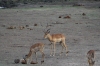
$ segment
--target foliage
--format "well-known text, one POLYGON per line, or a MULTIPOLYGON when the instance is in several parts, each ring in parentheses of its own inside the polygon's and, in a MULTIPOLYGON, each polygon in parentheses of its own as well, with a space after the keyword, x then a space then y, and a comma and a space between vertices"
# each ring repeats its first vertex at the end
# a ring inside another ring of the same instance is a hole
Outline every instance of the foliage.
MULTIPOLYGON (((35 3, 42 2, 48 3, 59 2, 63 3, 61 4, 62 6, 64 2, 69 2, 67 1, 71 2, 76 1, 82 1, 80 0, 0 0, 0 7, 4 7, 9 8, 14 7, 18 5, 18 3, 28 4, 29 3, 33 3, 31 4, 35 3)), ((82 0, 85 1, 100 1, 100 0, 82 0)))
POLYGON ((16 1, 12 0, 0 0, 0 6, 3 7, 9 8, 17 6, 16 1))

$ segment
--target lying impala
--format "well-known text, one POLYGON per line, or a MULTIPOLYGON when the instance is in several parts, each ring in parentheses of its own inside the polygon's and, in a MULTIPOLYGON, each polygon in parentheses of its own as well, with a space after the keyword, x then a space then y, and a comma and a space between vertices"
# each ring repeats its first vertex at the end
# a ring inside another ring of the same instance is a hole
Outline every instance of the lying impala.
POLYGON ((93 66, 95 62, 94 59, 94 55, 95 51, 93 50, 89 50, 87 53, 87 55, 89 66, 93 66))
POLYGON ((68 49, 67 51, 67 45, 65 43, 65 36, 62 34, 52 34, 51 36, 50 31, 50 29, 49 29, 45 32, 44 30, 45 36, 44 34, 44 38, 47 38, 51 43, 51 55, 49 56, 53 55, 51 56, 55 56, 55 45, 58 41, 62 46, 62 50, 60 54, 60 56, 62 52, 63 54, 63 48, 65 48, 66 50, 66 55, 67 57, 68 49))
POLYGON ((37 61, 37 55, 36 54, 39 50, 41 52, 42 56, 41 64, 42 63, 44 62, 44 55, 45 57, 44 50, 44 44, 42 43, 37 43, 35 44, 30 47, 30 51, 29 51, 28 55, 26 55, 24 59, 25 59, 25 60, 27 64, 29 59, 30 60, 32 61, 32 54, 35 53, 36 59, 36 63, 37 61))

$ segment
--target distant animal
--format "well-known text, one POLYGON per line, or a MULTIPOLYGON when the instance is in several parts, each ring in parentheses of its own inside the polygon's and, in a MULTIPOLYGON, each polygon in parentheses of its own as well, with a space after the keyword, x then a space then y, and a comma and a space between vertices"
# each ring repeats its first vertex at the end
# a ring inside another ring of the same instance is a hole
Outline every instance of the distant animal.
POLYGON ((57 42, 61 44, 62 45, 62 49, 60 54, 60 56, 63 52, 64 47, 66 51, 66 55, 67 57, 68 49, 67 51, 67 46, 65 42, 65 38, 66 39, 64 35, 62 34, 52 34, 51 36, 50 31, 50 29, 46 30, 48 31, 43 31, 45 35, 44 34, 44 38, 47 38, 51 43, 51 52, 50 56, 55 56, 55 46, 57 42))
POLYGON ((89 66, 93 66, 95 64, 94 57, 95 51, 93 50, 89 50, 87 53, 87 57, 89 65, 89 66))
POLYGON ((24 58, 27 63, 28 63, 28 60, 32 61, 29 63, 33 64, 34 62, 32 60, 32 55, 35 54, 36 60, 36 64, 37 62, 37 53, 39 50, 42 55, 41 64, 44 62, 44 56, 45 58, 44 49, 44 44, 42 43, 37 43, 33 45, 30 47, 30 50, 28 54, 24 56, 26 57, 24 58))

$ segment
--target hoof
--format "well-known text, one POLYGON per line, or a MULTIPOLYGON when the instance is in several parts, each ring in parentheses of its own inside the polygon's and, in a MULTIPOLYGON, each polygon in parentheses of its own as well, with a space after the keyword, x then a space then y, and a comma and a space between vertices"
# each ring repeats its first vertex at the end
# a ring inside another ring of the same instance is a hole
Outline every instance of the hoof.
POLYGON ((69 51, 65 52, 67 53, 71 52, 69 51))
POLYGON ((41 61, 41 64, 45 62, 43 61, 45 60, 41 61))

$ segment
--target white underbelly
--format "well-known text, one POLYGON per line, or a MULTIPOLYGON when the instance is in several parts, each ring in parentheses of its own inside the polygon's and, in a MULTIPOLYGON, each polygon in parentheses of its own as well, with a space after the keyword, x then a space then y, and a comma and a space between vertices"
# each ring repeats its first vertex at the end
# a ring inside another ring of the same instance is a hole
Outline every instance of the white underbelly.
POLYGON ((56 42, 61 42, 63 40, 59 39, 56 39, 56 42))

